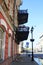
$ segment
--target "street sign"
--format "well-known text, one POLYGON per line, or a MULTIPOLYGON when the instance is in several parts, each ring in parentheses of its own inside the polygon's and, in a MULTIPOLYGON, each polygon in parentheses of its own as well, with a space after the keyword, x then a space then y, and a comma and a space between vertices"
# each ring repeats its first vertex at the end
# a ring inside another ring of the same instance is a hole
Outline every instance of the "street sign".
POLYGON ((26 48, 30 47, 29 46, 29 42, 26 42, 26 48))
POLYGON ((26 45, 29 45, 29 42, 26 42, 26 45))

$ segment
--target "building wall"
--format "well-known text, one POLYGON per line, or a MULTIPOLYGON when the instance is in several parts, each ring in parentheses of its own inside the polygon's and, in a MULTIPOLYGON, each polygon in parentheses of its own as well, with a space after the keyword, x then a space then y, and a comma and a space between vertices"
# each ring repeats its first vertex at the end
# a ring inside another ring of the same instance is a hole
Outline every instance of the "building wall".
POLYGON ((39 41, 37 45, 36 46, 36 51, 39 52, 43 52, 43 36, 39 38, 39 41))
POLYGON ((42 53, 43 51, 43 35, 40 39, 40 42, 39 45, 42 53))
MULTIPOLYGON (((17 5, 15 7, 15 13, 14 10, 14 0, 13 1, 11 0, 0 0, 0 31, 2 29, 3 32, 4 30, 3 35, 2 48, 0 44, 0 48, 2 49, 2 51, 0 55, 2 60, 3 58, 3 62, 1 63, 0 64, 1 65, 9 65, 11 62, 14 56, 14 55, 18 54, 18 45, 15 41, 15 34, 12 33, 14 33, 13 30, 14 32, 13 26, 13 22, 17 28, 18 26, 17 16, 18 4, 20 4, 20 2, 19 2, 20 0, 18 2, 18 3, 16 2, 17 5), (13 21, 13 19, 14 19, 14 20, 13 21), (1 56, 1 54, 2 54, 2 55, 1 56), (13 56, 13 57, 12 58, 12 56, 13 56)), ((0 37, 1 37, 1 36, 0 35, 0 37)), ((0 41, 0 43, 1 43, 1 42, 0 41)))
POLYGON ((12 35, 12 29, 10 27, 9 24, 7 24, 3 16, 2 13, 0 13, 0 29, 2 27, 3 30, 4 30, 5 33, 5 58, 7 58, 8 57, 8 37, 9 37, 9 35, 12 35), (11 32, 9 33, 9 30, 11 30, 11 32), (7 52, 6 52, 7 49, 7 52), (4 27, 4 29, 3 28, 4 27), (2 16, 2 17, 1 16, 2 16), (5 30, 4 29, 5 29, 5 30))

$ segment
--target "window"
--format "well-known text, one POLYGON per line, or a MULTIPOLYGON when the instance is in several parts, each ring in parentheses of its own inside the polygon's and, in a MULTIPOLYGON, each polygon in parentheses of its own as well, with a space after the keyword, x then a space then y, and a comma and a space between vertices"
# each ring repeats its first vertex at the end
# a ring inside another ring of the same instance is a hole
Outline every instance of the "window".
POLYGON ((11 37, 9 35, 8 42, 8 55, 10 58, 11 54, 11 37))
POLYGON ((1 28, 0 29, 0 60, 2 57, 2 48, 3 36, 3 32, 1 28))

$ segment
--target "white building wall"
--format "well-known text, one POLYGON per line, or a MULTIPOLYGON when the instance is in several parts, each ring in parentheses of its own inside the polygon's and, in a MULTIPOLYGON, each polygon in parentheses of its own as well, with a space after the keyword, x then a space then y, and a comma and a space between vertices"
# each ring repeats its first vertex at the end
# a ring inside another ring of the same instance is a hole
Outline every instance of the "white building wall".
POLYGON ((2 58, 4 61, 5 53, 5 42, 6 36, 6 32, 3 33, 3 38, 2 49, 2 58))
POLYGON ((38 45, 37 43, 36 47, 37 53, 38 51, 43 52, 43 38, 42 36, 39 40, 38 45))
POLYGON ((10 58, 11 54, 11 37, 9 37, 8 40, 8 55, 10 58))

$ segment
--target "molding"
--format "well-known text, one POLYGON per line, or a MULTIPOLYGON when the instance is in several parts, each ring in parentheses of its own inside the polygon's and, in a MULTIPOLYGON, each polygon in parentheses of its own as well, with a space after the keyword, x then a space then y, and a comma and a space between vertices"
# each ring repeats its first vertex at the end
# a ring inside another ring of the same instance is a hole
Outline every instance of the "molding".
POLYGON ((12 34, 12 32, 9 28, 9 34, 13 35, 12 34))
POLYGON ((5 16, 4 17, 11 28, 13 31, 13 28, 10 21, 8 19, 6 15, 1 6, 0 5, 0 9, 1 13, 5 16))
POLYGON ((2 19, 0 19, 0 24, 2 24, 6 29, 7 31, 7 26, 6 22, 2 19))

